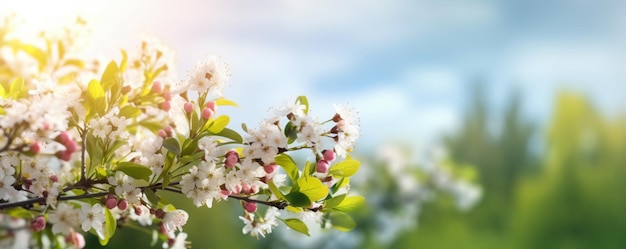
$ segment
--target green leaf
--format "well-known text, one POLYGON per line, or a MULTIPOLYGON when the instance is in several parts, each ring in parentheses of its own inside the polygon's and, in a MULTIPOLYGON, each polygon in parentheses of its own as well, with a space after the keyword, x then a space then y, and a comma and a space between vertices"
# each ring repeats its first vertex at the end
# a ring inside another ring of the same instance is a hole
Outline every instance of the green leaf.
POLYGON ((14 80, 13 81, 10 86, 8 96, 10 98, 16 99, 26 94, 27 93, 27 89, 25 87, 23 78, 19 77, 14 80))
POLYGON ((304 113, 307 114, 308 114, 309 108, 309 103, 306 97, 307 96, 300 96, 296 99, 296 103, 298 103, 299 102, 300 104, 305 106, 304 113))
POLYGON ((331 193, 336 193, 339 189, 347 184, 349 184, 349 178, 345 177, 343 177, 337 181, 332 187, 331 189, 331 193))
POLYGON ((286 199, 284 195, 275 184, 271 178, 268 182, 268 185, 270 190, 279 200, 283 200, 286 199))
POLYGON ((122 55, 122 61, 120 62, 119 71, 123 73, 124 72, 126 71, 128 63, 128 57, 126 51, 124 49, 120 49, 120 51, 122 55))
POLYGON ((104 238, 99 238, 99 241, 102 246, 104 246, 108 243, 109 239, 113 236, 116 230, 117 224, 117 222, 115 218, 108 208, 104 208, 105 212, 104 236, 104 238))
POLYGON ((91 110, 95 113, 102 115, 103 115, 106 108, 106 103, 104 90, 101 84, 96 80, 91 80, 88 85, 88 100, 92 109, 91 110))
POLYGON ((275 163, 283 168, 289 176, 291 178, 292 182, 296 182, 297 177, 298 179, 299 172, 297 167, 295 163, 292 158, 288 155, 283 153, 284 154, 280 154, 275 157, 275 163))
POLYGON ((212 123, 208 129, 211 132, 215 134, 220 133, 228 124, 230 120, 230 119, 228 116, 224 115, 217 117, 212 123))
POLYGON ((324 206, 323 204, 324 209, 329 209, 337 206, 342 203, 345 198, 346 198, 346 194, 341 194, 343 195, 336 196, 332 198, 325 201, 324 206))
POLYGON ((164 140, 162 145, 168 150, 176 155, 179 155, 181 148, 180 144, 177 139, 171 137, 164 140))
POLYGON ((347 212, 351 211, 364 204, 366 199, 362 196, 349 196, 344 199, 341 203, 333 208, 334 210, 347 212))
POLYGON ((310 162, 308 161, 307 160, 304 168, 303 171, 302 171, 304 175, 310 175, 312 174, 314 169, 315 169, 315 166, 311 167, 312 166, 310 162))
POLYGON ((336 176, 349 177, 355 174, 358 170, 360 166, 360 162, 356 160, 346 160, 332 166, 330 169, 329 174, 336 176))
POLYGON ((248 133, 248 129, 246 124, 244 123, 242 123, 241 126, 242 126, 242 130, 247 133, 248 133))
POLYGON ((82 60, 76 59, 67 59, 63 64, 63 66, 73 66, 78 68, 79 69, 83 69, 84 67, 84 62, 82 60))
POLYGON ((240 107, 236 103, 230 100, 224 99, 223 98, 215 100, 217 106, 231 106, 240 107))
POLYGON ((288 144, 290 144, 294 142, 297 138, 298 132, 296 129, 297 127, 290 121, 285 125, 284 132, 285 135, 288 139, 288 144))
POLYGON ((328 188, 316 177, 305 176, 298 179, 297 182, 299 189, 298 191, 306 195, 310 200, 315 201, 325 198, 328 194, 328 188))
POLYGON ((140 179, 148 181, 152 173, 151 169, 143 165, 138 164, 130 162, 119 162, 115 170, 120 171, 131 177, 135 179, 140 179))
POLYGON ((232 140, 240 144, 243 143, 243 139, 240 134, 233 130, 228 128, 224 128, 220 133, 215 134, 215 135, 220 136, 231 139, 232 140))
POLYGON ((0 84, 0 98, 6 98, 7 94, 3 86, 0 84))
POLYGON ((159 199, 154 191, 148 188, 147 188, 143 190, 143 191, 146 196, 148 200, 152 205, 154 207, 156 207, 159 201, 159 199))
POLYGON ((119 69, 115 61, 111 61, 107 66, 101 78, 101 82, 103 90, 109 90, 114 85, 119 83, 119 69))
POLYGON ((139 126, 140 125, 148 129, 152 132, 157 133, 158 131, 159 130, 163 128, 163 125, 159 122, 155 120, 149 121, 143 120, 139 122, 139 126))
POLYGON ((133 118, 137 117, 141 114, 141 110, 138 108, 130 105, 126 105, 120 109, 120 116, 123 116, 127 118, 133 118))
POLYGON ((290 228, 305 235, 310 236, 307 225, 302 221, 299 219, 293 218, 289 218, 291 219, 281 219, 282 222, 290 228))
POLYGON ((303 193, 299 192, 294 192, 286 195, 285 194, 285 199, 289 202, 291 206, 298 207, 310 207, 312 203, 308 196, 303 193))
POLYGON ((16 218, 30 219, 33 219, 35 216, 32 212, 25 209, 21 207, 17 208, 9 209, 10 210, 6 213, 11 217, 16 218))
POLYGON ((34 45, 21 43, 20 41, 15 40, 11 41, 5 42, 15 50, 20 50, 24 52, 32 57, 37 60, 38 64, 38 69, 41 71, 47 64, 47 57, 45 52, 41 49, 35 46, 34 45))
POLYGON ((352 218, 348 215, 344 213, 340 212, 333 212, 329 214, 329 219, 333 227, 334 228, 340 231, 346 232, 351 230, 355 228, 356 224, 352 218))

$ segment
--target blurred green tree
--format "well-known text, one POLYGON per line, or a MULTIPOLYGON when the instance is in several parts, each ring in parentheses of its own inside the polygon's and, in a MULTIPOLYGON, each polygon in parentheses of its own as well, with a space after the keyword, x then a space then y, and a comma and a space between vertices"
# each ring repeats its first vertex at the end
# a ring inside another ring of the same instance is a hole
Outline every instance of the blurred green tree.
POLYGON ((514 223, 516 238, 521 248, 626 248, 626 241, 623 232, 626 228, 626 195, 622 192, 626 187, 624 179, 626 175, 626 120, 623 116, 614 120, 604 118, 588 100, 579 94, 564 92, 558 96, 554 112, 547 135, 547 147, 543 170, 540 175, 525 180, 519 191, 518 208, 514 223))

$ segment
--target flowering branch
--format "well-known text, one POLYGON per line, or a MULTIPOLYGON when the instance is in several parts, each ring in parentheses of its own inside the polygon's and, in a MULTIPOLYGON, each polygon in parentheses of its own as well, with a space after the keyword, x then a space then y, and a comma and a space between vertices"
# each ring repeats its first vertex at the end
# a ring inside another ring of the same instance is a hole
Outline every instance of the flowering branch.
MULTIPOLYGON (((335 116, 322 123, 309 112, 309 103, 305 95, 270 111, 270 117, 260 122, 258 128, 248 128, 244 123, 242 134, 229 127, 230 117, 222 114, 221 108, 238 104, 223 97, 223 90, 230 77, 229 67, 216 56, 209 56, 198 63, 185 80, 179 80, 173 71, 172 52, 155 39, 144 39, 136 55, 122 50, 122 59, 110 61, 104 68, 88 68, 88 59, 67 57, 81 53, 69 53, 74 37, 62 39, 44 36, 46 44, 55 44, 43 48, 15 41, 7 42, 0 36, 0 50, 4 45, 33 58, 36 66, 23 72, 10 67, 0 69, 10 76, 0 75, 0 128, 5 142, 0 152, 0 212, 32 220, 32 231, 41 233, 37 238, 63 236, 65 240, 47 239, 51 241, 67 241, 79 248, 82 235, 76 231, 94 232, 104 246, 116 231, 118 216, 157 230, 166 247, 174 247, 179 238, 187 237, 181 230, 188 218, 187 213, 162 199, 159 190, 177 193, 190 198, 196 206, 212 207, 213 203, 233 199, 241 201, 243 215, 239 217, 244 223, 244 232, 256 237, 270 233, 282 214, 293 217, 282 221, 294 230, 308 235, 308 228, 303 220, 311 217, 323 227, 333 227, 344 231, 354 228, 354 222, 344 213, 363 203, 364 198, 348 194, 350 178, 359 170, 360 163, 349 156, 360 134, 359 120, 354 110, 337 104, 335 116), (297 163, 289 154, 296 150, 308 154, 314 160, 297 163), (265 216, 258 217, 257 203, 268 207, 265 216), (43 207, 35 217, 31 209, 36 205, 43 207), (20 206, 28 212, 16 211, 20 206)), ((22 57, 0 58, 3 62, 20 61, 22 57)))

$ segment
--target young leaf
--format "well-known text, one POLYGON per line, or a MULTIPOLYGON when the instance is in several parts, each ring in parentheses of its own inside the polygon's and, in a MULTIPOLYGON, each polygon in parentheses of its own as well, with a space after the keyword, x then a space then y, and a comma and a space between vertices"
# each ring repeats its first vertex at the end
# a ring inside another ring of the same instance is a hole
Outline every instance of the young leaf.
POLYGON ((135 179, 142 179, 148 181, 150 176, 153 172, 148 167, 130 162, 120 162, 115 169, 116 171, 120 171, 131 177, 135 179))
POLYGON ((120 51, 122 55, 122 59, 120 63, 119 70, 122 73, 126 71, 128 62, 128 57, 126 51, 124 49, 120 49, 120 51))
POLYGON ((294 192, 286 195, 285 194, 285 199, 289 202, 291 206, 298 207, 310 207, 311 205, 311 201, 308 196, 300 192, 294 192))
POLYGON ((289 218, 291 219, 287 219, 283 220, 283 219, 280 220, 284 223, 290 228, 298 232, 305 234, 305 235, 310 236, 307 225, 302 221, 298 219, 294 218, 289 218))
POLYGON ((349 184, 349 178, 345 177, 341 177, 331 188, 331 193, 336 193, 339 189, 347 184, 349 184))
POLYGON ((297 183, 299 187, 299 191, 307 196, 310 200, 315 201, 325 198, 328 194, 328 188, 316 177, 305 176, 298 179, 297 183))
POLYGON ((332 166, 330 169, 329 174, 336 176, 347 177, 349 177, 355 174, 358 170, 360 166, 360 162, 356 160, 346 160, 332 166))
POLYGON ((24 85, 24 79, 20 77, 13 80, 13 81, 10 85, 9 90, 8 97, 16 99, 23 95, 27 92, 24 85))
POLYGON ((220 133, 228 124, 230 120, 231 119, 227 116, 223 115, 216 118, 208 129, 209 129, 209 131, 215 134, 220 133))
POLYGON ((117 221, 113 215, 108 208, 104 208, 105 212, 105 216, 104 233, 104 238, 99 237, 99 241, 102 246, 104 246, 108 243, 109 239, 113 236, 116 230, 117 225, 117 221))
POLYGON ((292 182, 296 182, 297 177, 298 179, 299 172, 297 167, 295 163, 292 158, 288 155, 283 153, 284 154, 280 154, 275 157, 275 163, 283 168, 289 176, 291 178, 292 182))
POLYGON ((103 115, 106 108, 106 103, 104 90, 101 84, 96 80, 91 80, 88 85, 88 100, 91 106, 92 110, 93 111, 98 114, 103 115))
POLYGON ((119 69, 115 61, 111 61, 107 66, 101 78, 101 82, 103 90, 109 90, 113 86, 117 84, 119 84, 119 69))
POLYGON ((221 106, 232 106, 239 107, 236 103, 230 100, 224 99, 223 98, 215 100, 216 104, 216 105, 221 106))
POLYGON ((296 130, 296 126, 290 121, 285 125, 284 132, 285 135, 288 139, 288 144, 290 144, 294 142, 297 138, 298 133, 296 130))
POLYGON ((343 195, 339 195, 325 201, 323 207, 326 209, 335 207, 342 203, 345 198, 346 198, 346 194, 341 194, 343 195))
POLYGON ((181 150, 181 147, 177 139, 171 137, 164 140, 162 145, 168 150, 174 154, 178 156, 181 150))
POLYGON ((148 200, 152 205, 153 206, 157 206, 159 199, 154 191, 150 189, 147 188, 143 191, 146 196, 148 200))
POLYGON ((119 115, 128 118, 133 118, 137 117, 141 114, 141 110, 138 108, 130 105, 126 105, 120 109, 119 115))
POLYGON ((331 212, 329 216, 330 221, 333 227, 334 228, 340 231, 346 232, 351 230, 355 228, 356 224, 352 218, 348 215, 344 213, 340 212, 331 212))
POLYGON ((349 196, 344 199, 341 203, 333 208, 334 210, 347 212, 351 211, 364 204, 366 199, 362 196, 349 196))
POLYGON ((233 130, 228 128, 223 128, 222 131, 214 135, 220 136, 231 139, 232 140, 240 144, 243 142, 243 138, 237 132, 233 130))
POLYGON ((268 182, 268 185, 271 192, 280 200, 284 200, 285 198, 285 196, 283 194, 274 183, 272 179, 271 178, 268 182))
POLYGON ((299 102, 300 104, 305 106, 304 113, 307 114, 308 114, 309 108, 309 104, 307 99, 306 96, 300 96, 296 99, 296 103, 298 103, 299 102))

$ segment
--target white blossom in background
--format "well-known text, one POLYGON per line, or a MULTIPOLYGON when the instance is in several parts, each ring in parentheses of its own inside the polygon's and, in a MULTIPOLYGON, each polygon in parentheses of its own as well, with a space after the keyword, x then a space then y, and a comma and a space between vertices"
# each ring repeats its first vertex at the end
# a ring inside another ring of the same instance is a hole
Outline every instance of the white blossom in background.
POLYGON ((189 74, 188 86, 187 90, 193 90, 199 92, 203 92, 207 90, 212 94, 222 98, 224 89, 230 78, 230 67, 218 57, 214 55, 210 55, 203 60, 198 62, 194 68, 189 74))

